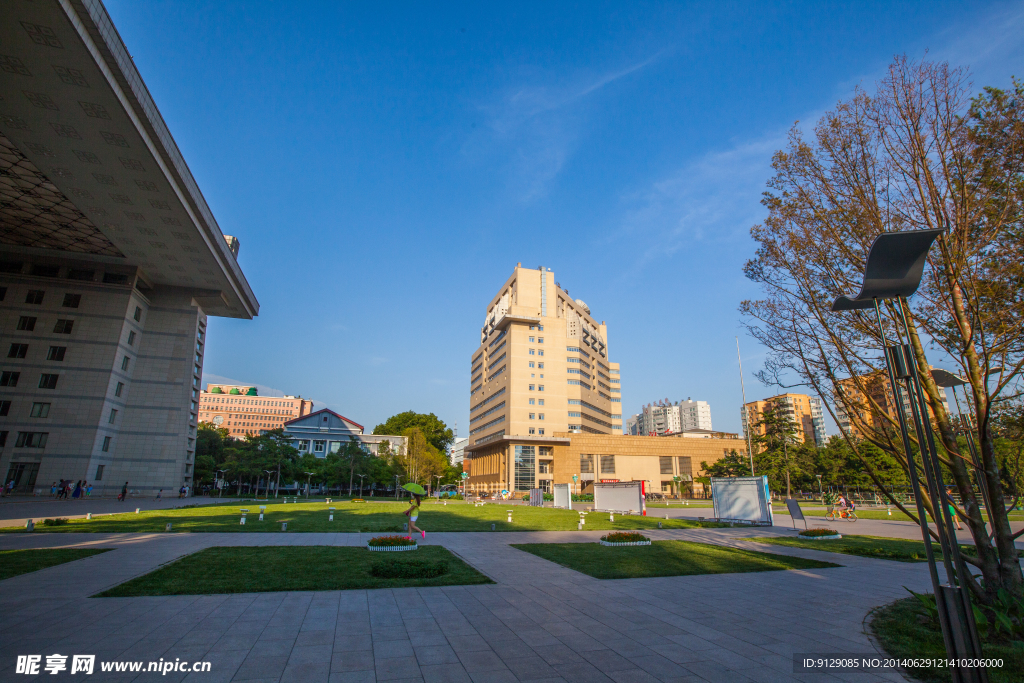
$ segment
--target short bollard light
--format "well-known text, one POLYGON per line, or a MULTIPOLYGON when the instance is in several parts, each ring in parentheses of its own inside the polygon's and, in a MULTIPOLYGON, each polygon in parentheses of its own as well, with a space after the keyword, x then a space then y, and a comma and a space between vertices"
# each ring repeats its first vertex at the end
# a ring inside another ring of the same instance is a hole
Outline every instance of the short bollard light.
POLYGON ((249 511, 248 509, 240 509, 241 514, 240 525, 245 525, 246 523, 246 517, 249 511))
POLYGON ((266 506, 260 506, 259 521, 263 521, 264 519, 264 515, 266 508, 266 506))
POLYGON ((329 521, 333 521, 336 508, 335 507, 331 507, 330 509, 329 507, 329 521))
POLYGON ((669 518, 669 516, 666 512, 665 516, 665 520, 668 520, 669 518))
POLYGON ((173 523, 169 522, 167 523, 166 524, 165 531, 170 532, 172 529, 172 524, 173 523))
POLYGON ((135 513, 138 514, 140 513, 140 508, 136 508, 135 513))
POLYGON ((287 531, 287 522, 282 522, 282 524, 281 531, 283 532, 287 531))
POLYGON ((614 522, 615 521, 614 517, 614 513, 610 513, 609 520, 610 522, 614 522))
POLYGON ((87 513, 86 518, 87 520, 91 520, 92 518, 92 513, 87 513))
POLYGON ((512 523, 512 510, 507 510, 507 519, 508 523, 512 523))
POLYGON ((491 525, 491 530, 494 531, 496 530, 496 525, 497 524, 493 523, 491 525))
POLYGON ((408 532, 409 528, 408 521, 407 523, 403 523, 403 530, 407 532, 408 532))
POLYGON ((658 528, 661 529, 663 528, 663 524, 662 521, 659 521, 658 524, 658 528))
POLYGON ((33 531, 34 529, 34 523, 33 519, 27 519, 26 522, 25 527, 27 531, 33 531))
POLYGON ((892 516, 891 508, 887 507, 887 514, 888 516, 892 516))

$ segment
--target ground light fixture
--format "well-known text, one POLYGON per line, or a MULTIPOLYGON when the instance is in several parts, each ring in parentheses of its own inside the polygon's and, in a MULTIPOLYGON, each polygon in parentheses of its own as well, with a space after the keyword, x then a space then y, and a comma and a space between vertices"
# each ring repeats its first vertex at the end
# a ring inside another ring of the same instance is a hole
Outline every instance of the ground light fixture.
MULTIPOLYGON (((969 595, 962 579, 970 576, 960 554, 949 509, 950 503, 928 414, 915 356, 909 344, 902 343, 900 336, 910 340, 906 298, 914 294, 920 285, 928 253, 933 243, 944 229, 883 233, 874 240, 868 254, 860 293, 856 297, 839 296, 830 309, 835 312, 874 308, 889 381, 897 396, 900 388, 905 388, 909 401, 927 487, 937 513, 934 520, 947 582, 940 583, 936 558, 933 550, 910 438, 902 400, 894 401, 912 485, 946 652, 951 659, 981 659, 982 652, 969 595), (898 312, 896 344, 890 346, 887 340, 878 302, 892 299, 898 312)), ((953 683, 988 683, 987 671, 983 668, 951 667, 953 683)))

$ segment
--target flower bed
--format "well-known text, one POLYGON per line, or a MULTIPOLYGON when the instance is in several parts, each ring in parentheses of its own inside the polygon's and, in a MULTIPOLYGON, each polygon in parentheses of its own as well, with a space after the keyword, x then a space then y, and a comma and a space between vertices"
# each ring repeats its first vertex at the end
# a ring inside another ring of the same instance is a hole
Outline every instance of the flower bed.
POLYGON ((353 499, 349 502, 356 503, 363 503, 367 502, 363 499, 359 498, 354 498, 356 499, 353 499))
POLYGON ((822 528, 816 528, 799 532, 799 536, 815 540, 820 540, 841 539, 842 535, 837 530, 822 528))
POLYGON ((647 546, 651 545, 650 539, 637 532, 614 532, 600 538, 600 544, 606 546, 647 546))
POLYGON ((393 552, 402 551, 416 550, 418 546, 415 540, 402 536, 394 535, 392 536, 381 536, 370 539, 367 543, 367 549, 371 551, 389 551, 393 552))

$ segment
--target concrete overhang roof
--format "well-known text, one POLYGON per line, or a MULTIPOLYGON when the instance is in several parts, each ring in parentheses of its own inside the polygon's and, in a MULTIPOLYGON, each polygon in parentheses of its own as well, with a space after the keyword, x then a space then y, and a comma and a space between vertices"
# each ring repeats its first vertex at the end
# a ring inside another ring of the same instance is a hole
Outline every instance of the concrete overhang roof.
POLYGON ((530 435, 523 436, 513 435, 504 435, 501 437, 482 444, 465 447, 464 452, 469 453, 490 448, 497 444, 505 444, 514 443, 525 444, 530 443, 567 445, 572 443, 570 437, 554 437, 530 435))
POLYGON ((40 0, 36 2, 4 2, 0 28, 0 248, 2 252, 137 268, 143 283, 191 289, 208 315, 252 319, 260 306, 106 10, 100 0, 40 0))

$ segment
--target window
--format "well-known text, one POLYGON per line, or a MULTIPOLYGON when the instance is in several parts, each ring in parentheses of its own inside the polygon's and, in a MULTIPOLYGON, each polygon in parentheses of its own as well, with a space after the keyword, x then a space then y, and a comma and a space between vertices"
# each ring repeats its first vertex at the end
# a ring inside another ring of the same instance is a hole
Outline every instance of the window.
POLYGON ((127 341, 128 345, 134 345, 135 337, 136 339, 136 334, 134 331, 130 331, 128 336, 128 340, 127 341))
POLYGON ((545 402, 544 399, 539 399, 538 401, 539 405, 544 405, 545 402))
POLYGON ((47 355, 47 360, 52 361, 63 361, 66 353, 67 347, 59 346, 50 346, 47 355))
POLYGON ((73 328, 74 322, 73 320, 67 320, 59 319, 56 323, 54 329, 54 333, 71 334, 73 328))
POLYGON ((94 281, 95 270, 75 269, 72 268, 67 271, 67 278, 73 280, 94 281))
POLYGON ((34 331, 35 324, 37 319, 35 317, 21 316, 19 319, 17 326, 17 330, 22 331, 34 331))
POLYGON ((673 475, 673 464, 671 456, 660 456, 659 459, 660 470, 660 474, 664 474, 673 475))
POLYGON ((0 416, 7 416, 9 413, 11 402, 12 401, 6 400, 0 402, 0 416))
POLYGON ((8 358, 25 358, 27 353, 28 348, 28 344, 11 344, 8 355, 8 358))
POLYGON ((535 487, 535 469, 536 447, 528 445, 516 445, 514 452, 514 486, 516 491, 527 491, 535 487))
POLYGON ((601 473, 602 475, 615 473, 615 455, 600 455, 600 461, 601 473))
POLYGON ((45 292, 41 290, 28 290, 25 303, 37 305, 42 304, 45 292))
POLYGON ((535 419, 535 413, 529 413, 529 419, 531 420, 535 419))
POLYGON ((108 421, 109 424, 113 424, 115 422, 118 411, 115 409, 111 409, 109 416, 108 421))
POLYGON ((48 389, 55 389, 56 387, 59 375, 57 374, 41 374, 39 384, 39 388, 48 389))
POLYGON ((7 431, 0 431, 0 447, 2 447, 6 446, 6 442, 9 432, 7 431))
POLYGON ((531 384, 529 385, 528 386, 528 390, 532 391, 535 390, 535 385, 531 384))
POLYGON ((134 320, 138 322, 141 320, 141 308, 137 306, 136 307, 133 316, 134 320))
POLYGON ((568 413, 568 417, 574 417, 578 418, 582 416, 580 412, 573 411, 569 411, 568 413))
POLYGON ((529 405, 534 405, 535 403, 535 399, 531 398, 528 401, 529 405))
POLYGON ((105 436, 103 440, 101 448, 103 452, 109 452, 110 447, 112 438, 111 436, 105 436))
MULTIPOLYGON (((528 352, 530 356, 531 355, 535 355, 535 350, 531 348, 528 352)), ((19 329, 21 329, 20 326, 19 329)))
POLYGON ((542 338, 538 338, 538 342, 536 342, 540 344, 544 343, 544 339, 542 338))
POLYGON ((323 453, 325 450, 326 441, 322 440, 313 440, 314 450, 315 453, 323 453))
POLYGON ((129 367, 130 359, 128 356, 124 356, 124 357, 121 364, 121 369, 122 371, 126 371, 129 367))
POLYGON ((36 276, 45 277, 57 277, 59 273, 59 266, 41 265, 33 265, 31 269, 31 274, 36 276))
POLYGON ((544 355, 544 351, 541 349, 537 351, 537 355, 539 356, 543 356, 544 355))
POLYGON ((528 367, 533 368, 535 367, 535 363, 532 361, 531 360, 528 364, 528 367))
POLYGON ((102 481, 103 474, 105 466, 103 465, 97 465, 94 481, 102 481))
POLYGON ((537 327, 538 332, 539 331, 544 331, 544 330, 543 326, 539 325, 537 327))
POLYGON ((16 447, 21 448, 45 448, 49 433, 24 432, 19 432, 16 442, 16 447))
POLYGON ((544 391, 544 385, 538 385, 538 391, 544 391))
POLYGON ((299 440, 297 448, 299 452, 306 452, 309 447, 309 441, 305 440, 299 440))
POLYGON ((115 397, 121 397, 124 387, 124 383, 120 382, 119 381, 116 385, 115 390, 115 397))
POLYGON ((30 416, 34 418, 47 418, 51 405, 50 403, 34 402, 31 407, 30 416))
POLYGON ((535 338, 533 336, 531 336, 527 338, 530 343, 534 343, 535 342, 535 338))
POLYGON ((544 415, 543 413, 539 413, 538 415, 538 419, 540 420, 544 420, 544 415))
POLYGON ((580 473, 594 473, 594 456, 591 454, 580 454, 580 473))
POLYGON ((538 434, 542 436, 546 433, 545 432, 544 428, 540 428, 538 431, 538 434))
POLYGON ((541 362, 537 364, 538 369, 544 369, 544 364, 545 363, 541 362))
POLYGON ((20 376, 20 372, 4 371, 0 374, 0 386, 7 387, 16 387, 20 376))
POLYGON ((62 305, 63 307, 74 308, 79 308, 80 303, 81 299, 81 295, 79 294, 66 293, 62 305))
POLYGON ((528 434, 531 435, 535 435, 535 428, 531 427, 528 430, 528 434))

